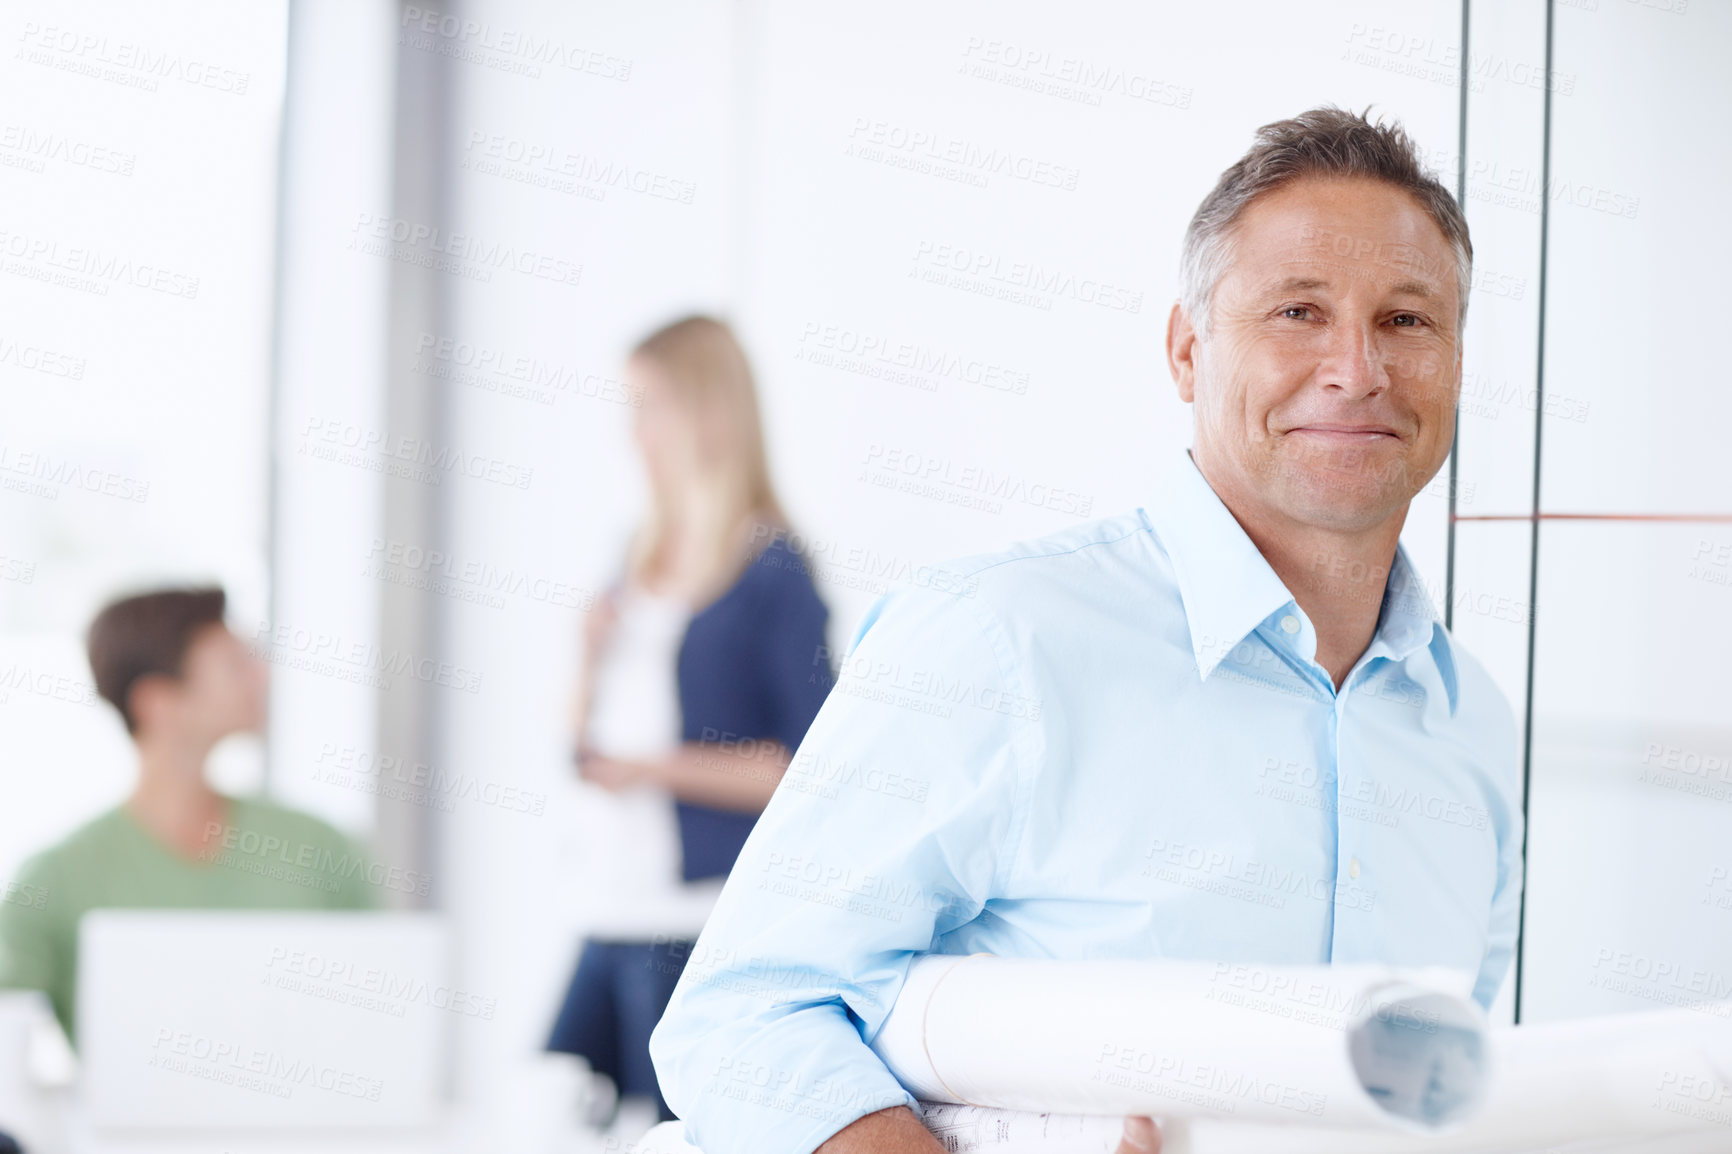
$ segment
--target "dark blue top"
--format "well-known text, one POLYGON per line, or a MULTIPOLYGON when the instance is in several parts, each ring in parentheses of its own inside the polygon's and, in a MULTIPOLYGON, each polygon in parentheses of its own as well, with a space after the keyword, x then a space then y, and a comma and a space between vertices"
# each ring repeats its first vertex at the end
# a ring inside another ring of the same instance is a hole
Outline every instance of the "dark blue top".
MULTIPOLYGON (((678 653, 677 680, 685 742, 734 742, 774 738, 791 752, 797 748, 835 681, 825 635, 828 610, 816 592, 806 562, 777 537, 761 551, 726 592, 692 616, 678 653)), ((675 801, 683 853, 682 877, 689 881, 728 874, 758 815, 675 801)))

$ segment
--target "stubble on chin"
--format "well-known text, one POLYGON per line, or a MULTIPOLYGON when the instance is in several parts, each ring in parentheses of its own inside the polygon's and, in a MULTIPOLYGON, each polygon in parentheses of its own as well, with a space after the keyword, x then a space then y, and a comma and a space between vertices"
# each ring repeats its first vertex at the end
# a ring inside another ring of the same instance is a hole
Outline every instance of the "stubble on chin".
POLYGON ((1262 459, 1260 483, 1268 495, 1288 511, 1311 523, 1326 523, 1342 529, 1366 527, 1382 521, 1408 501, 1422 485, 1404 457, 1367 450, 1314 451, 1276 439, 1262 459))

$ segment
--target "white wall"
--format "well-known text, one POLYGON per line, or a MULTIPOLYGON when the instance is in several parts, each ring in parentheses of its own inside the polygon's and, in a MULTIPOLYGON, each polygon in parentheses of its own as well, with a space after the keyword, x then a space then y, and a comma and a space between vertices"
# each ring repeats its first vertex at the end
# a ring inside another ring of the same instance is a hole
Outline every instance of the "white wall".
MULTIPOLYGON (((237 621, 263 611, 268 599, 266 472, 278 128, 282 102, 285 4, 179 0, 150 6, 71 0, 8 5, 0 25, 9 49, 0 63, 0 457, 0 875, 10 877, 21 859, 120 799, 131 784, 132 750, 117 716, 95 696, 83 650, 82 630, 101 603, 117 592, 160 581, 219 581, 227 587, 237 621)), ((221 750, 219 779, 230 788, 257 787, 262 777, 261 743, 239 740, 221 750)))

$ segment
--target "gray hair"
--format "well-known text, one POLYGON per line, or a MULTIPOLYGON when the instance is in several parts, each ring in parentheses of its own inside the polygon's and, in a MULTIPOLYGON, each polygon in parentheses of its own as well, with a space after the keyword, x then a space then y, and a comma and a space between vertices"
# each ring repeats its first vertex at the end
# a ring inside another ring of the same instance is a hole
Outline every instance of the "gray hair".
POLYGON ((1424 165, 1413 142, 1398 123, 1371 123, 1365 115, 1326 105, 1259 128, 1252 148, 1225 172, 1194 214, 1183 240, 1180 274, 1180 301, 1200 336, 1206 336, 1213 293, 1231 258, 1232 225, 1254 200, 1296 179, 1358 177, 1380 181, 1410 193, 1442 231, 1455 253, 1459 296, 1458 328, 1465 323, 1471 280, 1472 250, 1466 219, 1453 194, 1424 165))

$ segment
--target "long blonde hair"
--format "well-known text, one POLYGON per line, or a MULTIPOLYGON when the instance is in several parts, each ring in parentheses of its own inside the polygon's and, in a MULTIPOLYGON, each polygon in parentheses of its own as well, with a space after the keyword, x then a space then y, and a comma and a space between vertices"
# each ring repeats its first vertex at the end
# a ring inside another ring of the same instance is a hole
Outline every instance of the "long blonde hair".
POLYGON ((771 486, 754 381, 747 358, 731 330, 723 322, 698 314, 670 323, 641 340, 631 355, 654 362, 668 386, 671 399, 697 432, 699 482, 692 493, 676 493, 652 478, 650 504, 628 547, 626 573, 639 582, 666 562, 676 522, 698 535, 703 590, 712 595, 725 591, 776 529, 787 529, 787 520, 771 486), (676 505, 685 502, 684 517, 676 517, 676 505))

